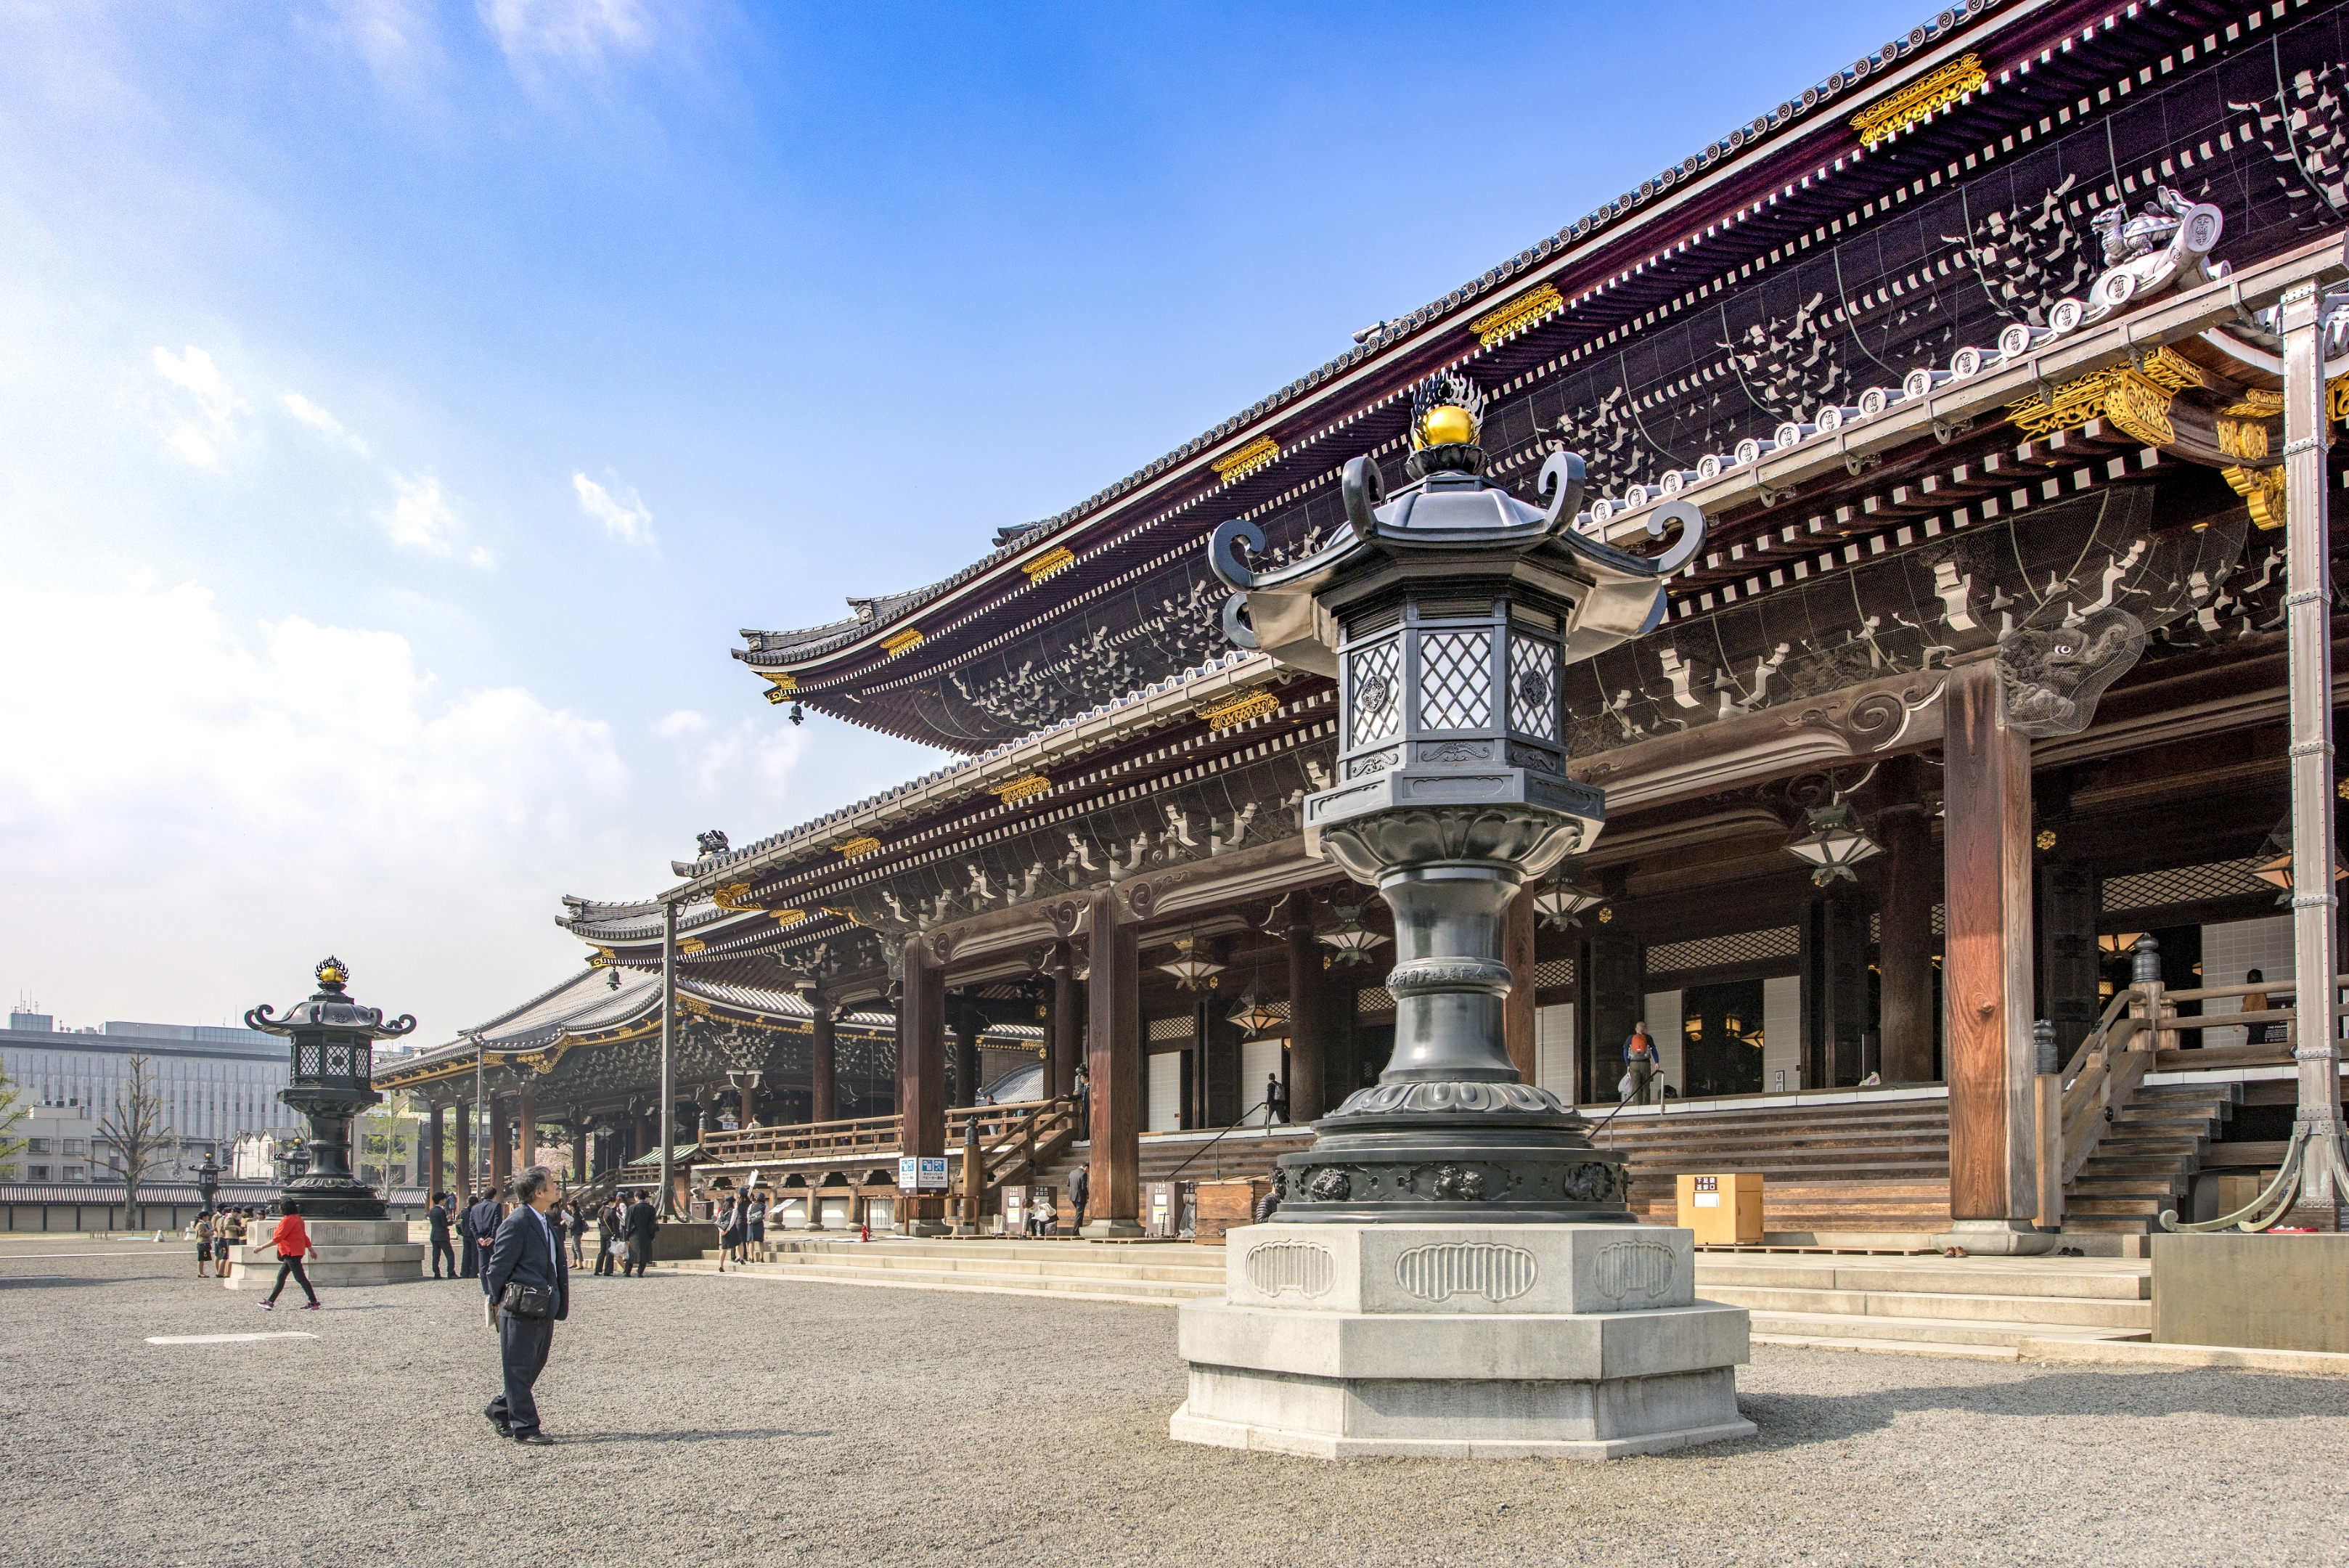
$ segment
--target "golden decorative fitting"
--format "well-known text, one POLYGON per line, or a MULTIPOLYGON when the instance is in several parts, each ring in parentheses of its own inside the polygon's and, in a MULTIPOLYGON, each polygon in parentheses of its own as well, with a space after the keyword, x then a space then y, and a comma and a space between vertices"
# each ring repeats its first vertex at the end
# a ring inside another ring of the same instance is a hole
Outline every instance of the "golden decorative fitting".
POLYGON ((739 881, 711 890, 712 902, 721 909, 736 912, 760 912, 761 907, 749 899, 751 885, 747 881, 739 881))
POLYGON ((1470 322, 1468 329, 1479 337, 1481 346, 1488 348, 1563 309, 1566 302, 1553 285, 1545 283, 1470 322))
POLYGON ((923 632, 918 628, 908 628, 885 639, 882 645, 887 657, 893 659, 900 656, 923 643, 925 639, 923 632))
POLYGON ((883 846, 876 836, 865 836, 844 842, 834 846, 838 852, 847 858, 854 859, 877 851, 883 846))
POLYGON ((2243 462, 2262 459, 2269 455, 2269 427, 2263 420, 2233 420, 2221 417, 2214 421, 2217 443, 2222 454, 2243 462))
POLYGON ((594 950, 595 956, 589 961, 592 967, 609 967, 616 962, 616 954, 613 949, 607 946, 596 945, 594 950))
POLYGON ((848 920, 854 924, 863 924, 854 909, 843 907, 819 906, 819 913, 848 920))
POLYGON ((1211 468, 1224 482, 1235 482, 1269 464, 1280 455, 1282 447, 1269 436, 1258 438, 1236 451, 1212 462, 1211 468))
POLYGON ((779 703, 799 690, 795 675, 786 672, 756 670, 756 674, 771 683, 771 690, 766 694, 768 701, 779 703))
POLYGON ((698 998, 688 996, 683 996, 678 999, 684 1010, 689 1012, 705 1017, 711 1016, 711 1008, 709 1003, 698 998))
POLYGON ((1614 917, 1614 911, 1611 906, 1600 909, 1598 917, 1600 923, 1611 923, 1614 917))
POLYGON ((2120 368, 2095 372, 2056 388, 2052 405, 2036 394, 2008 405, 2008 420, 2034 439, 2081 427, 2098 418, 2106 418, 2126 433, 2148 445, 2165 445, 2176 439, 2168 413, 2175 389, 2155 376, 2175 377, 2176 369, 2149 358, 2146 371, 2120 368))
POLYGON ((1032 585, 1052 576, 1074 564, 1076 557, 1066 546, 1056 546, 1051 550, 1031 561, 1021 563, 1021 568, 1032 585))
POLYGON ((678 940, 677 946, 679 952, 689 954, 698 954, 705 950, 707 944, 702 939, 688 937, 678 940))
POLYGON ((2349 800, 2349 779, 2344 779, 2336 784, 2336 797, 2345 800, 2349 800))
POLYGON ((2054 850, 2057 844, 2057 835, 2053 829, 2043 829, 2038 832, 2034 839, 2034 846, 2041 851, 2054 850))
POLYGON ((2263 470, 2231 466, 2220 470, 2223 478, 2246 502, 2252 523, 2265 531, 2285 527, 2286 473, 2281 466, 2263 470))
POLYGON ((1968 53, 1853 116, 1848 123, 1868 148, 1904 130, 1929 115, 1988 85, 1988 78, 1977 54, 1968 53))
MULTIPOLYGON (((2263 419, 2271 418, 2282 411, 2283 399, 2282 392, 2255 388, 2245 390, 2240 401, 2221 410, 2224 415, 2232 417, 2263 419)), ((2343 377, 2329 384, 2329 389, 2349 380, 2349 377, 2343 377)))
POLYGON ((765 911, 782 927, 789 927, 802 922, 810 918, 808 911, 795 908, 765 911))
POLYGON ((1280 701, 1268 691, 1258 690, 1239 694, 1216 703, 1196 709, 1196 716, 1206 723, 1211 731, 1225 730, 1263 715, 1278 711, 1281 706, 1280 701))
POLYGON ((2158 347, 2143 358, 2137 368, 2146 377, 2172 390, 2183 390, 2206 385, 2200 368, 2167 347, 2158 347))
POLYGON ((2349 421, 2349 373, 2326 382, 2328 421, 2349 421))
POLYGON ((988 787, 1006 806, 1049 792, 1052 782, 1041 774, 1032 774, 988 787))

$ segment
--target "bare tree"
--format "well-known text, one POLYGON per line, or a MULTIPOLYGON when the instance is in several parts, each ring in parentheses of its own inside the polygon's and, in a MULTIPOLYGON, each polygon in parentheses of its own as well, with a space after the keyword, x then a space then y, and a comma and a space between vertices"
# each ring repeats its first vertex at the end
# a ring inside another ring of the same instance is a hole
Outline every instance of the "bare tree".
POLYGON ((4 1072, 0 1072, 0 1162, 10 1158, 22 1150, 24 1140, 15 1136, 15 1130, 23 1121, 28 1111, 21 1102, 21 1090, 4 1072))
POLYGON ((140 1186, 150 1171, 176 1150, 179 1140, 168 1119, 165 1104, 146 1055, 134 1054, 128 1058, 126 1079, 117 1086, 111 1107, 98 1121, 92 1155, 123 1180, 125 1191, 124 1222, 130 1228, 140 1186), (107 1147, 104 1156, 98 1153, 99 1143, 107 1147))

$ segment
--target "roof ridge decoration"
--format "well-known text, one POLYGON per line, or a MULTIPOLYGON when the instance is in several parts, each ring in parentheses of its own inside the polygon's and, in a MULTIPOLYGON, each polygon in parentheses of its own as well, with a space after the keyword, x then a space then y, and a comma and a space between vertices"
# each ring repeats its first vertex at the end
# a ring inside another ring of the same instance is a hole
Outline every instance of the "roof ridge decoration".
POLYGON ((850 602, 873 608, 858 619, 794 631, 743 631, 749 648, 732 650, 738 659, 766 650, 763 640, 812 639, 820 633, 836 634, 791 649, 798 657, 815 657, 887 620, 897 619, 1244 430, 1256 421, 1532 267, 1643 211, 1650 202, 1805 119, 1842 94, 1997 10, 2002 0, 1963 0, 1840 70, 1830 72, 1802 93, 1750 119, 1479 276, 1410 313, 1383 322, 1350 348, 1068 509, 1030 525, 1003 545, 939 582, 899 595, 850 602))

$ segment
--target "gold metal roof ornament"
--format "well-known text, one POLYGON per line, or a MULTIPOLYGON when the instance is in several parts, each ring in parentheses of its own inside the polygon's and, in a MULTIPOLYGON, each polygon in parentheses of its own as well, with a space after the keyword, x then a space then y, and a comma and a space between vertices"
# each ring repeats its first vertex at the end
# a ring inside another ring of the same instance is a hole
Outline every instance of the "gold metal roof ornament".
POLYGON ((1490 348, 1565 309, 1565 299, 1552 284, 1545 283, 1470 322, 1468 329, 1478 336, 1481 347, 1490 348))
POLYGON ((989 791, 1005 805, 1012 805, 1049 792, 1052 786, 1050 778, 1041 774, 1031 774, 988 786, 989 791))
POLYGON ((1953 104, 1970 93, 1986 88, 1989 80, 1978 55, 1969 52, 1854 115, 1848 122, 1868 149, 1905 130, 1932 114, 1953 104))
POLYGON ((1218 702, 1198 708, 1195 711, 1198 718, 1208 725, 1211 732, 1230 729, 1255 718, 1278 711, 1283 704, 1268 691, 1257 690, 1238 694, 1218 702))
POLYGON ((1021 564, 1021 569, 1032 585, 1042 581, 1072 566, 1077 558, 1066 546, 1057 546, 1035 559, 1021 564))
POLYGON ((1210 467, 1225 483, 1234 483, 1276 461, 1283 450, 1275 439, 1266 436, 1257 438, 1236 451, 1212 462, 1210 467))

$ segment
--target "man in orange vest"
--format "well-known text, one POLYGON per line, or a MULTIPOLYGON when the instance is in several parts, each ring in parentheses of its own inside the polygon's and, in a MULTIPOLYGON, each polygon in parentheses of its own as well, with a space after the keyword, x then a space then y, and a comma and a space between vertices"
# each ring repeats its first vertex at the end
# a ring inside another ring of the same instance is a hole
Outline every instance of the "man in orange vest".
POLYGON ((1619 1088, 1622 1100, 1646 1104, 1651 1082, 1659 1065, 1657 1048, 1643 1021, 1635 1023, 1634 1029, 1624 1044, 1626 1071, 1619 1088))

